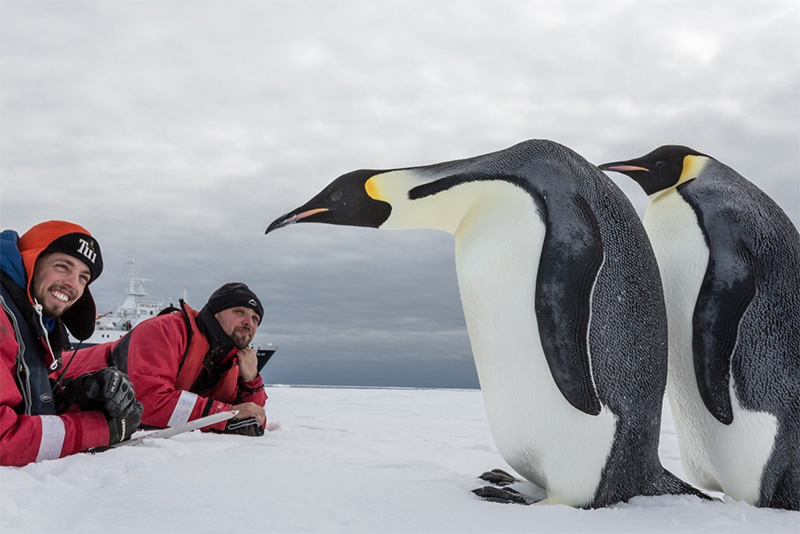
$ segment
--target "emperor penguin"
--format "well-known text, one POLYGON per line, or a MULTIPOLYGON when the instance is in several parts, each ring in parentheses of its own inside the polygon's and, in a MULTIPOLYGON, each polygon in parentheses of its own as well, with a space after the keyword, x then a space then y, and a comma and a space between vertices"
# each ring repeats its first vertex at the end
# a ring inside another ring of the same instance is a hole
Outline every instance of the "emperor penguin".
POLYGON ((431 228, 453 233, 458 284, 490 429, 501 457, 519 474, 547 491, 543 503, 588 508, 603 507, 641 495, 703 494, 662 467, 658 457, 661 405, 666 381, 667 335, 663 295, 656 262, 640 220, 627 198, 607 176, 570 149, 548 140, 529 140, 500 151, 462 160, 391 170, 358 170, 340 176, 307 203, 270 223, 267 232, 301 221, 391 229, 431 228))
POLYGON ((718 491, 756 506, 800 510, 800 235, 787 216, 771 198, 731 168, 713 158, 685 146, 663 146, 639 158, 600 165, 599 169, 620 172, 634 179, 650 197, 643 221, 656 255, 665 291, 669 337, 669 367, 667 393, 675 421, 682 461, 690 480, 705 489, 718 491))

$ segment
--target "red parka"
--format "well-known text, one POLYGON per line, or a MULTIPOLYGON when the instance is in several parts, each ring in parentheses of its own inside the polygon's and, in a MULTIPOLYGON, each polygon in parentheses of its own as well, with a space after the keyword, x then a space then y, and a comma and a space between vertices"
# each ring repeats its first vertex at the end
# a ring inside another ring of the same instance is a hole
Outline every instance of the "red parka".
MULTIPOLYGON (((0 233, 0 247, 2 254, 0 261, 0 300, 0 465, 21 466, 32 462, 63 457, 95 447, 106 446, 109 441, 109 430, 105 415, 99 411, 80 411, 74 406, 66 412, 59 412, 55 406, 54 398, 58 391, 53 389, 47 378, 48 373, 58 365, 67 337, 62 319, 45 318, 30 292, 30 275, 34 270, 35 262, 50 243, 63 236, 77 233, 91 236, 83 227, 63 221, 51 221, 35 226, 20 238, 12 229, 0 233), (45 326, 48 322, 53 326, 49 329, 45 326)), ((94 324, 94 303, 87 287, 80 302, 84 306, 69 324, 75 325, 94 324)))
MULTIPOLYGON (((118 341, 94 346, 78 351, 67 373, 72 377, 108 365, 113 365, 127 373, 144 408, 142 425, 159 428, 176 426, 204 416, 231 409, 232 405, 250 401, 264 407, 267 398, 260 375, 248 383, 240 380, 236 355, 238 351, 212 316, 198 319, 199 313, 182 302, 182 310, 148 319, 140 323, 127 335, 118 341)), ((225 430, 226 421, 205 429, 225 430)))
MULTIPOLYGON (((103 413, 99 411, 77 411, 59 414, 43 415, 19 413, 15 410, 24 405, 22 393, 17 382, 17 357, 20 347, 14 333, 14 327, 8 315, 0 310, 0 465, 21 466, 32 462, 63 457, 95 447, 108 445, 109 439, 108 423, 103 413)), ((52 355, 48 353, 48 359, 52 362, 52 355)))

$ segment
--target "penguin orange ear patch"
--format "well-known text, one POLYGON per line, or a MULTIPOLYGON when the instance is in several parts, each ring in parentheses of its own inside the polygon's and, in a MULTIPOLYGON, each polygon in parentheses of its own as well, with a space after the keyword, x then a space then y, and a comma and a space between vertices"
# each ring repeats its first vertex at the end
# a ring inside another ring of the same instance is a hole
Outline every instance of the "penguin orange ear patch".
POLYGON ((381 194, 376 180, 377 176, 372 176, 366 181, 364 186, 367 194, 372 199, 386 202, 387 201, 381 194))
POLYGON ((688 155, 684 157, 682 171, 679 179, 675 186, 680 185, 697 177, 702 171, 704 167, 708 164, 709 158, 705 156, 688 155))

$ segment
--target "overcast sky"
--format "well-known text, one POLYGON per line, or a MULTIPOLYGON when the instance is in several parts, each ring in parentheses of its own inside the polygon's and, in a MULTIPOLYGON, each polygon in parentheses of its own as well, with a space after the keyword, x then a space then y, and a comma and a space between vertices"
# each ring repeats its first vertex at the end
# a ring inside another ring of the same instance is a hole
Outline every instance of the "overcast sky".
MULTIPOLYGON (((268 383, 292 383, 470 387, 478 385, 458 294, 451 235, 431 230, 389 232, 324 225, 299 225, 264 236, 269 221, 302 204, 338 175, 357 169, 422 165, 499 150, 529 138, 548 138, 566 145, 595 163, 631 158, 664 144, 686 144, 733 167, 777 200, 796 226, 800 223, 800 9, 794 0, 712 1, 339 1, 0 1, 0 227, 23 232, 41 220, 66 219, 86 226, 100 242, 106 267, 102 277, 91 286, 100 312, 113 311, 124 298, 128 254, 132 253, 154 299, 174 300, 188 286, 190 304, 200 308, 214 289, 228 281, 244 281, 260 295, 267 311, 255 342, 281 346, 264 372, 268 383)), ((623 175, 611 175, 643 215, 646 195, 623 175)))

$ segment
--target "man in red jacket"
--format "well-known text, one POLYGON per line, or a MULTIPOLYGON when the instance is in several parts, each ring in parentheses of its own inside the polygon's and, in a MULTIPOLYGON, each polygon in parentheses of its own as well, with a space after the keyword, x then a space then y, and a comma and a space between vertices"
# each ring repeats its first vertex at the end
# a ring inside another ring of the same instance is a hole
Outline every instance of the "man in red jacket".
POLYGON ((20 237, 13 229, 0 232, 0 399, 0 465, 22 466, 31 462, 62 457, 96 447, 106 446, 129 438, 139 425, 142 408, 127 377, 120 371, 103 365, 66 383, 64 388, 47 376, 53 371, 58 376, 62 350, 69 347, 65 326, 78 339, 87 339, 94 331, 95 307, 88 285, 102 272, 102 257, 96 240, 82 227, 65 221, 48 221, 34 226, 20 237))
POLYGON ((144 407, 142 425, 157 428, 170 427, 222 411, 238 410, 237 418, 203 429, 257 436, 263 435, 266 415, 263 407, 267 398, 258 370, 255 350, 249 347, 263 316, 263 308, 257 296, 244 283, 227 283, 213 293, 206 304, 198 313, 181 300, 181 308, 141 322, 126 336, 115 342, 99 345, 78 351, 70 373, 81 373, 83 369, 95 367, 106 361, 128 374, 144 407))

